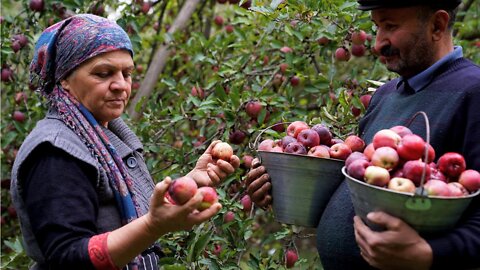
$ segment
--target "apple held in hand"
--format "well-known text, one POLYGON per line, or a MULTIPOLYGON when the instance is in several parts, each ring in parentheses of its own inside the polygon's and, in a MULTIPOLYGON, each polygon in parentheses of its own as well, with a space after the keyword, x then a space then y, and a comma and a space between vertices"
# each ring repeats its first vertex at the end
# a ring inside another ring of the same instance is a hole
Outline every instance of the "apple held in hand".
POLYGON ((450 196, 450 189, 448 186, 448 184, 440 180, 437 180, 433 179, 428 181, 424 184, 424 189, 430 197, 431 196, 450 196))
POLYGON ((213 147, 211 154, 214 159, 220 159, 224 160, 229 161, 231 157, 233 154, 233 150, 231 146, 228 143, 222 142, 218 143, 213 147))
POLYGON ((310 128, 306 122, 302 121, 293 121, 287 128, 287 135, 291 136, 298 139, 297 137, 299 133, 303 130, 308 129, 310 128))
POLYGON ((192 178, 187 176, 183 176, 172 181, 169 187, 167 199, 172 199, 174 204, 182 205, 192 198, 196 193, 198 188, 196 183, 192 178))
POLYGON ((203 196, 202 202, 201 202, 197 208, 200 211, 202 211, 209 208, 212 205, 217 202, 218 202, 218 195, 215 189, 211 187, 205 186, 203 187, 198 188, 198 192, 201 192, 203 196))
POLYGON ((388 183, 390 180, 390 175, 388 171, 384 168, 376 166, 371 165, 366 168, 364 178, 367 183, 373 185, 381 187, 385 187, 388 183))
POLYGON ((466 163, 464 158, 461 154, 454 152, 447 152, 441 156, 437 162, 437 166, 440 171, 446 176, 452 178, 457 178, 466 168, 466 163))
POLYGON ((460 174, 458 181, 463 186, 470 192, 473 193, 480 189, 480 174, 478 171, 471 169, 467 170, 466 170, 460 174))
POLYGON ((410 179, 401 177, 393 177, 388 183, 388 189, 390 189, 396 191, 410 193, 414 193, 416 188, 414 183, 410 179))
POLYGON ((385 168, 385 169, 390 170, 395 169, 399 162, 399 156, 396 150, 390 147, 380 147, 375 150, 372 156, 371 161, 372 165, 373 165, 385 168))
POLYGON ((299 133, 296 140, 308 149, 315 146, 319 145, 320 141, 320 140, 319 136, 317 132, 311 129, 304 129, 299 133))

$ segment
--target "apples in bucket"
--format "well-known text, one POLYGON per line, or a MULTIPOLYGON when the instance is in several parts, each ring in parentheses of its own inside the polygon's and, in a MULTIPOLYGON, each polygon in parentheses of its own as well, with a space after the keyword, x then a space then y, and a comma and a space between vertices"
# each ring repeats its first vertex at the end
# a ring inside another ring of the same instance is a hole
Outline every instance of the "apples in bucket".
POLYGON ((359 137, 355 135, 349 135, 344 141, 338 138, 334 138, 329 128, 322 124, 317 124, 311 127, 305 121, 296 121, 289 124, 283 137, 277 141, 269 138, 260 142, 257 149, 261 151, 279 152, 323 158, 331 158, 345 160, 349 157, 352 152, 359 151, 363 151, 365 147, 365 142, 359 137))
POLYGON ((423 189, 427 196, 462 197, 476 192, 480 187, 480 172, 466 168, 465 160, 461 153, 450 152, 443 154, 435 164, 435 151, 433 147, 425 142, 423 138, 411 132, 410 128, 403 126, 396 126, 389 129, 384 129, 375 133, 371 144, 366 147, 362 153, 351 155, 346 161, 346 170, 348 175, 358 180, 362 180, 368 184, 396 191, 412 193, 421 186, 423 173, 425 178, 423 189), (427 161, 424 155, 426 148, 428 152, 427 161))

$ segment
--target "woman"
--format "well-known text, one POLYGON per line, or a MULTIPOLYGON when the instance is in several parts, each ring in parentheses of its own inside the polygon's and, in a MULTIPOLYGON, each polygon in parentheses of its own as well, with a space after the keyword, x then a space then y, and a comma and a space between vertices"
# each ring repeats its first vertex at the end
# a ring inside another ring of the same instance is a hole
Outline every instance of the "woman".
MULTIPOLYGON (((37 42, 31 68, 32 77, 48 101, 49 111, 45 119, 41 120, 25 140, 17 155, 12 172, 12 197, 19 215, 27 254, 36 262, 33 269, 157 269, 159 252, 155 242, 161 235, 169 232, 188 229, 209 219, 221 209, 218 203, 201 212, 195 210, 203 195, 197 194, 185 204, 180 206, 167 203, 164 196, 171 181, 169 177, 155 186, 142 157, 142 145, 139 140, 120 118, 131 94, 131 74, 134 69, 132 45, 126 33, 115 23, 95 15, 81 14, 57 23, 44 31, 37 42)), ((229 162, 220 160, 214 162, 210 154, 211 148, 220 141, 214 141, 198 160, 195 168, 188 174, 200 185, 215 185, 238 168, 240 162, 237 156, 233 156, 229 162)))

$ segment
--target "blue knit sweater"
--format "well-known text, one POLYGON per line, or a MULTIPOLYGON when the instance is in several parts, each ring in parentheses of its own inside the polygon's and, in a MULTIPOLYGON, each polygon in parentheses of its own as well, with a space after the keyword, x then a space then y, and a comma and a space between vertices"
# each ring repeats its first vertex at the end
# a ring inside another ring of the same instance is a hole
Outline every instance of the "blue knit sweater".
MULTIPOLYGON (((430 141, 436 152, 436 158, 440 157, 443 153, 452 151, 461 153, 466 157, 467 168, 480 169, 480 68, 462 57, 441 67, 435 72, 433 81, 423 90, 416 92, 402 83, 397 90, 398 79, 393 80, 380 87, 373 96, 368 110, 360 123, 360 134, 367 143, 371 142, 373 136, 378 130, 388 128, 397 125, 406 125, 410 118, 418 111, 424 111, 428 116, 430 124, 430 141)), ((343 182, 334 194, 322 216, 317 231, 317 246, 322 263, 325 269, 341 270, 346 269, 371 269, 361 257, 354 237, 353 220, 354 212, 346 182, 343 182)), ((433 264, 432 269, 462 269, 476 267, 480 267, 480 199, 478 195, 467 210, 456 228, 441 236, 427 239, 433 251, 433 264)), ((425 123, 422 117, 417 117, 409 127, 415 133, 425 138, 425 123)))

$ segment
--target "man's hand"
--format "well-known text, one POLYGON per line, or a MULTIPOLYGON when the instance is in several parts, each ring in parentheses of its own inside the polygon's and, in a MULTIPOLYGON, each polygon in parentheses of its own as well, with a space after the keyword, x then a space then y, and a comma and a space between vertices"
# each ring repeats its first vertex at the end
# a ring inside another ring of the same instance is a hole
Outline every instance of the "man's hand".
POLYGON ((380 269, 429 269, 432 263, 432 251, 429 245, 416 231, 403 221, 397 218, 382 212, 371 212, 366 216, 370 221, 386 228, 386 230, 381 232, 372 231, 369 227, 364 224, 360 217, 356 216, 354 218, 355 237, 363 258, 371 265, 380 269))
POLYGON ((271 188, 270 176, 268 175, 264 166, 261 166, 260 162, 256 157, 252 162, 252 168, 248 173, 246 177, 246 185, 247 191, 253 202, 257 205, 263 208, 268 207, 272 202, 272 198, 270 194, 271 188))
POLYGON ((221 160, 222 159, 215 160, 212 158, 211 151, 215 145, 221 142, 220 139, 212 142, 205 152, 201 155, 196 164, 195 168, 190 172, 186 175, 192 177, 196 181, 199 186, 217 186, 224 179, 235 171, 239 167, 240 163, 240 159, 236 155, 232 155, 229 161, 221 160))

